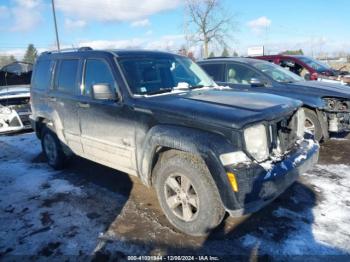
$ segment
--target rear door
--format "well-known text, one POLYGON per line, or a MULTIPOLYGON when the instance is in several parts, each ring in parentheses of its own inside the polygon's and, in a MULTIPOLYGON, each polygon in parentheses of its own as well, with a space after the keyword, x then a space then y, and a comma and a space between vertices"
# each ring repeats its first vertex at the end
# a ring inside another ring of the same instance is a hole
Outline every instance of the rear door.
POLYGON ((62 132, 65 139, 68 145, 75 153, 80 155, 83 151, 80 139, 80 128, 78 118, 78 109, 76 105, 79 94, 79 82, 80 84, 79 76, 79 72, 81 69, 81 60, 74 58, 65 58, 57 61, 55 76, 53 90, 49 93, 48 102, 50 106, 53 110, 52 115, 55 126, 56 132, 62 132))
POLYGON ((84 63, 84 69, 82 90, 82 95, 77 105, 79 109, 79 119, 81 127, 81 138, 85 157, 100 163, 131 174, 136 174, 135 153, 135 128, 134 121, 131 116, 132 112, 127 107, 123 105, 117 82, 117 77, 115 65, 112 59, 89 56, 84 63), (118 101, 94 100, 91 91, 94 84, 108 84, 112 91, 116 92, 119 98, 118 101))

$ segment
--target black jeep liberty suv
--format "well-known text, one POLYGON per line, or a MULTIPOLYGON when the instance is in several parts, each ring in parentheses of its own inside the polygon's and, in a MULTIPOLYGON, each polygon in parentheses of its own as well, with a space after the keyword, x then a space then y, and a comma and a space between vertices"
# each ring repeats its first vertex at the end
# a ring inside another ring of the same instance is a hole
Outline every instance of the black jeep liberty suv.
POLYGON ((206 235, 221 222, 226 212, 233 216, 241 216, 258 210, 278 196, 317 161, 319 147, 310 134, 304 132, 304 116, 300 101, 267 94, 226 91, 226 87, 219 87, 196 63, 185 57, 163 52, 136 50, 97 51, 90 48, 82 48, 76 51, 45 52, 38 58, 33 71, 31 94, 32 113, 31 120, 49 164, 56 169, 62 168, 69 156, 75 154, 93 161, 139 177, 145 185, 155 187, 160 205, 171 224, 181 231, 191 235, 206 235))

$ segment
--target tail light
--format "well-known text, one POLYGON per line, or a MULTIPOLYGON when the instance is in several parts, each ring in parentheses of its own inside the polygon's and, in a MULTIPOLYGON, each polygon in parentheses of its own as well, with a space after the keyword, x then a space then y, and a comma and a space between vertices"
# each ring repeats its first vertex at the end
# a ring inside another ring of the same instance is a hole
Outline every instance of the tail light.
POLYGON ((318 73, 314 72, 316 73, 312 73, 310 79, 311 80, 317 80, 318 78, 318 73))

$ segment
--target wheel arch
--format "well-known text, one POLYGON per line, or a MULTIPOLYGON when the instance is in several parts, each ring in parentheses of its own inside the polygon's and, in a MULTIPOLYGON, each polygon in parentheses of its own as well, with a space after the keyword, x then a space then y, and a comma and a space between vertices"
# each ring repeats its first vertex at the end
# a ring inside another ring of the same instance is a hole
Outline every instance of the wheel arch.
POLYGON ((195 129, 183 127, 161 125, 154 127, 149 131, 138 159, 138 165, 139 175, 143 183, 149 186, 153 186, 153 171, 159 158, 163 152, 170 150, 177 150, 192 154, 202 158, 207 166, 217 188, 224 206, 227 201, 237 201, 231 197, 234 195, 232 189, 229 184, 225 169, 219 159, 219 155, 237 150, 232 143, 222 135, 217 134, 195 129))
POLYGON ((315 113, 321 126, 322 132, 322 138, 323 140, 327 140, 329 139, 328 124, 328 120, 326 115, 324 111, 314 107, 304 104, 302 107, 305 109, 307 109, 315 113))

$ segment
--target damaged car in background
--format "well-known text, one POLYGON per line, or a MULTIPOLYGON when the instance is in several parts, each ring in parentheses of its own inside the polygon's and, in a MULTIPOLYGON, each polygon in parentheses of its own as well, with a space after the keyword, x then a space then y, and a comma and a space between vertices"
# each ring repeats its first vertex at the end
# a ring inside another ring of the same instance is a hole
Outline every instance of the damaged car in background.
POLYGON ((232 90, 241 91, 250 91, 273 94, 287 97, 297 99, 303 102, 303 106, 305 113, 305 127, 312 133, 318 141, 325 140, 329 138, 330 133, 340 133, 350 131, 350 88, 342 85, 316 81, 307 81, 303 78, 278 65, 257 59, 247 58, 215 58, 203 60, 198 62, 201 66, 218 84, 230 86, 232 90))
POLYGON ((27 63, 16 62, 1 68, 0 73, 0 134, 14 132, 22 130, 31 129, 29 117, 31 113, 30 106, 30 81, 32 69, 32 65, 27 63))
POLYGON ((275 63, 302 77, 306 80, 312 80, 324 82, 337 84, 346 85, 350 86, 350 73, 344 70, 345 66, 337 70, 326 64, 322 62, 311 57, 306 56, 302 55, 269 55, 265 56, 251 57, 254 58, 259 59, 275 63))

